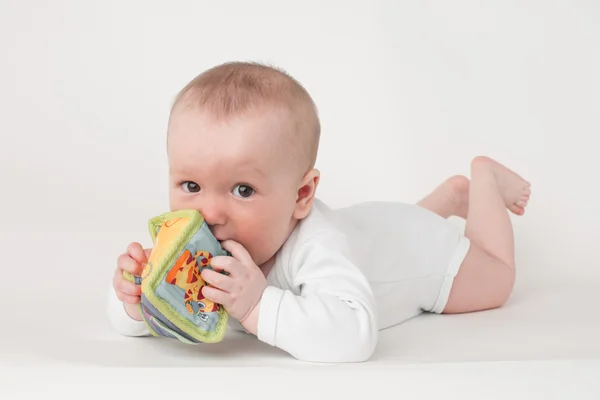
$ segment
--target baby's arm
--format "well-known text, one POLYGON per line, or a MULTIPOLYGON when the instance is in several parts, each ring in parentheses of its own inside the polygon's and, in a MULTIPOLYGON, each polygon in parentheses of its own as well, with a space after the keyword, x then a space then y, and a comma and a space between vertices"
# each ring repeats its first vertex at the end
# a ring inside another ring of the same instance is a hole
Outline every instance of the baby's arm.
POLYGON ((299 291, 299 295, 270 285, 264 292, 259 306, 257 337, 262 341, 282 349, 298 359, 316 362, 362 362, 370 358, 376 347, 378 336, 375 303, 369 283, 360 270, 346 257, 339 251, 332 250, 316 239, 302 246, 293 254, 287 278, 299 291))
MULTIPOLYGON (((377 344, 378 336, 375 302, 368 282, 360 270, 339 250, 340 246, 326 246, 327 238, 316 238, 299 247, 292 256, 287 268, 283 271, 285 278, 299 294, 295 295, 291 291, 269 286, 264 291, 260 302, 255 309, 255 329, 250 329, 261 341, 284 350, 299 360, 319 362, 362 362, 370 358, 377 344)), ((108 300, 108 317, 115 330, 126 336, 149 336, 150 332, 144 322, 135 320, 128 315, 122 303, 111 288, 108 300)))

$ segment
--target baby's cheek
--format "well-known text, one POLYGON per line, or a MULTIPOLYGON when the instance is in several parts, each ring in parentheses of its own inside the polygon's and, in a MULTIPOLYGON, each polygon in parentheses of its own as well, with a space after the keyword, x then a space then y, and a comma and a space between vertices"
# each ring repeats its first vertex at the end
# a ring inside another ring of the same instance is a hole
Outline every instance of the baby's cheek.
POLYGON ((181 210, 186 209, 199 209, 193 200, 193 199, 177 194, 174 194, 170 196, 169 206, 171 211, 181 210))
POLYGON ((180 196, 174 193, 170 193, 169 198, 169 206, 171 211, 179 210, 182 209, 186 208, 185 205, 180 196))
POLYGON ((265 219, 266 220, 257 221, 252 225, 253 229, 249 229, 244 232, 244 242, 248 244, 244 245, 257 264, 263 263, 270 258, 278 250, 278 246, 280 233, 269 220, 265 219))

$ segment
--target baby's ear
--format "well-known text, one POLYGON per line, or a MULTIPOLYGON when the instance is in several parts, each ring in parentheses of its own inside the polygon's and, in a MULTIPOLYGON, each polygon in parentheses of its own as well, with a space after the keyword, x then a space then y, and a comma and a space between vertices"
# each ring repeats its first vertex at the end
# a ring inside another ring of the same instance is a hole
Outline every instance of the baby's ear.
POLYGON ((294 218, 299 219, 303 219, 309 214, 319 181, 320 177, 320 172, 316 169, 312 169, 305 174, 298 190, 296 205, 294 212, 294 218))

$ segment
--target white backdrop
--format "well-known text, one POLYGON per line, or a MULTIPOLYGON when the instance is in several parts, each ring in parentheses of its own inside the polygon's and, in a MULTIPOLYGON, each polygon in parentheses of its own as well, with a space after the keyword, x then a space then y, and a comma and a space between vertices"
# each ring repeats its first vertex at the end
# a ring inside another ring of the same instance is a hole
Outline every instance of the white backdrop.
MULTIPOLYGON (((45 298, 25 296, 22 304, 76 313, 101 312, 118 254, 133 240, 150 244, 146 220, 167 210, 165 131, 169 107, 176 92, 196 74, 218 63, 231 60, 254 60, 280 65, 307 86, 320 109, 323 131, 318 167, 322 173, 319 197, 336 207, 364 200, 416 201, 445 178, 456 173, 468 173, 469 160, 479 154, 489 155, 512 167, 532 183, 533 197, 525 217, 514 218, 519 272, 515 296, 523 299, 531 288, 573 282, 600 283, 598 185, 599 164, 597 137, 600 127, 600 4, 593 1, 452 1, 304 1, 295 3, 275 1, 90 1, 66 0, 21 2, 0 0, 0 205, 4 215, 0 223, 0 236, 5 260, 0 301, 11 306, 17 293, 33 290, 45 298), (17 270, 22 279, 7 279, 7 272, 17 270)), ((15 321, 30 321, 15 311, 7 313, 15 321)), ((43 312, 35 321, 57 322, 43 312)))

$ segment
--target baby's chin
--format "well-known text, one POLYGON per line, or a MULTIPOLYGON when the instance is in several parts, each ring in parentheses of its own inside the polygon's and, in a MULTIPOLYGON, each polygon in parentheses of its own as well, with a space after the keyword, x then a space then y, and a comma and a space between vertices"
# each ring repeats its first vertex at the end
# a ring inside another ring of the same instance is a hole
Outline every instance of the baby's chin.
POLYGON ((274 251, 269 251, 265 249, 261 249, 261 251, 249 251, 250 256, 256 265, 262 268, 263 266, 267 265, 272 262, 275 258, 278 249, 274 251))

